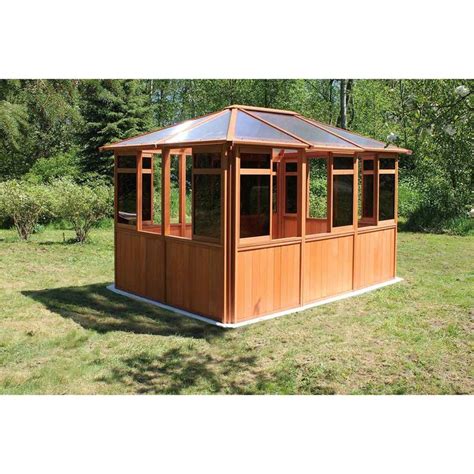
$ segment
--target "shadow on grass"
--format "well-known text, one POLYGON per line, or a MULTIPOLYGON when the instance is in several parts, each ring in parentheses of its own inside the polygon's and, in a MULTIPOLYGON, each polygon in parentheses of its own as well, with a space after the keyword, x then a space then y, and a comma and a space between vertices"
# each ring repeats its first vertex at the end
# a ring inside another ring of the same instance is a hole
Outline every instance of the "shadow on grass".
POLYGON ((200 338, 208 340, 218 337, 223 337, 225 330, 199 321, 180 316, 168 311, 115 294, 106 288, 106 282, 84 286, 66 287, 32 291, 23 291, 22 294, 42 304, 49 310, 65 318, 69 318, 84 328, 103 333, 114 331, 123 331, 138 334, 146 334, 166 336, 176 336, 200 338))
POLYGON ((228 380, 227 376, 243 371, 247 376, 255 371, 256 356, 244 356, 221 360, 209 354, 195 353, 186 353, 180 348, 173 348, 159 356, 155 356, 145 353, 121 360, 121 366, 113 368, 107 376, 99 380, 109 384, 117 384, 127 387, 136 394, 180 394, 184 392, 191 393, 229 393, 240 394, 249 393, 249 387, 243 377, 236 380, 228 380))

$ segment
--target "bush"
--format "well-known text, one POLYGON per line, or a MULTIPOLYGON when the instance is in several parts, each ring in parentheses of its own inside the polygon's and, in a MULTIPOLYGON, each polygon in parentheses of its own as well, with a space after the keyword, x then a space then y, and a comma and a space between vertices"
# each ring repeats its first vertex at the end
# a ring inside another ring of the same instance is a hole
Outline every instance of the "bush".
POLYGON ((12 180, 0 183, 0 217, 4 219, 11 219, 21 240, 27 240, 32 233, 37 229, 38 223, 41 218, 49 216, 54 212, 52 208, 52 199, 51 190, 47 186, 29 183, 24 181, 12 180))
POLYGON ((56 198, 56 212, 57 216, 71 222, 76 234, 76 241, 83 243, 87 238, 90 230, 93 226, 98 224, 101 220, 112 215, 113 211, 113 191, 111 187, 102 184, 90 185, 81 185, 65 179, 55 181, 52 187, 56 198))
POLYGON ((60 178, 69 178, 75 182, 81 176, 81 172, 78 163, 77 153, 73 150, 66 153, 62 153, 51 157, 38 159, 25 176, 25 179, 33 183, 50 183, 60 178))

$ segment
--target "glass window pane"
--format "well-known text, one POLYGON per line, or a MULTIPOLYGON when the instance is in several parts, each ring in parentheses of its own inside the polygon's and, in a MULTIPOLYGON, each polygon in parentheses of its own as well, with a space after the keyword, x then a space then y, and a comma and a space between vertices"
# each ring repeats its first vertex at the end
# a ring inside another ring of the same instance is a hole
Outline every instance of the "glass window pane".
POLYGON ((142 177, 142 221, 150 221, 151 219, 151 174, 143 174, 142 177))
POLYGON ((285 205, 285 213, 290 214, 297 214, 297 176, 293 175, 285 176, 286 182, 285 205))
POLYGON ((168 138, 164 143, 179 143, 191 141, 214 140, 222 140, 227 138, 227 133, 230 115, 230 111, 226 110, 224 113, 201 124, 195 127, 185 130, 177 135, 168 138))
POLYGON ((256 111, 254 113, 263 119, 311 143, 316 144, 329 144, 344 147, 354 147, 351 144, 320 128, 297 117, 290 115, 256 111))
POLYGON ((363 169, 366 170, 373 170, 374 168, 374 160, 363 160, 363 169))
POLYGON ((379 176, 379 220, 389 220, 394 219, 395 199, 395 174, 385 174, 379 176))
POLYGON ((142 168, 145 169, 151 169, 151 158, 149 157, 144 157, 142 160, 142 168))
POLYGON ((277 176, 273 174, 272 179, 272 211, 274 214, 277 213, 278 207, 278 203, 277 184, 277 176))
POLYGON ((286 172, 297 172, 297 163, 295 162, 290 162, 286 163, 286 172))
POLYGON ((301 143, 300 141, 258 120, 243 112, 239 111, 238 112, 236 123, 235 135, 237 139, 245 140, 244 139, 274 142, 293 143, 301 143))
POLYGON ((353 224, 353 175, 335 175, 333 183, 333 227, 344 226, 353 224))
POLYGON ((162 158, 161 154, 155 154, 153 162, 153 185, 154 189, 153 196, 153 224, 161 224, 161 204, 162 172, 162 158))
POLYGON ((319 124, 324 128, 337 134, 344 138, 345 138, 358 145, 363 147, 378 148, 385 149, 386 144, 380 141, 358 135, 349 131, 325 124, 319 124))
POLYGON ((179 155, 171 155, 170 158, 170 223, 175 224, 179 222, 179 155))
POLYGON ((363 202, 362 217, 373 217, 374 207, 374 174, 368 175, 363 175, 363 202))
POLYGON ((241 153, 241 161, 240 168, 263 168, 267 169, 270 167, 271 157, 270 153, 241 153))
POLYGON ((269 235, 270 231, 269 227, 270 217, 270 175, 241 175, 240 180, 241 187, 240 192, 240 237, 242 238, 269 235))
POLYGON ((308 217, 313 218, 323 219, 327 218, 327 163, 326 159, 308 159, 309 179, 309 200, 308 217))
POLYGON ((133 156, 118 156, 117 159, 118 168, 136 168, 136 156, 132 155, 133 156))
POLYGON ((120 142, 117 142, 121 145, 136 145, 153 144, 158 142, 169 136, 176 134, 209 118, 209 116, 205 116, 180 123, 173 126, 139 136, 128 139, 120 142))
POLYGON ((202 169, 215 168, 221 168, 221 153, 217 152, 213 153, 194 153, 193 157, 194 163, 194 168, 202 169))
POLYGON ((195 235, 212 238, 219 239, 221 234, 221 179, 220 175, 205 175, 195 174, 193 183, 194 203, 194 212, 193 227, 195 235))
POLYGON ((117 222, 127 224, 136 224, 136 191, 137 193, 136 184, 136 173, 117 173, 117 203, 118 207, 117 212, 117 222))
POLYGON ((336 169, 353 169, 353 158, 351 157, 334 157, 333 162, 333 168, 336 169))
POLYGON ((393 158, 381 158, 383 159, 379 159, 379 168, 382 169, 395 169, 395 159, 393 158))

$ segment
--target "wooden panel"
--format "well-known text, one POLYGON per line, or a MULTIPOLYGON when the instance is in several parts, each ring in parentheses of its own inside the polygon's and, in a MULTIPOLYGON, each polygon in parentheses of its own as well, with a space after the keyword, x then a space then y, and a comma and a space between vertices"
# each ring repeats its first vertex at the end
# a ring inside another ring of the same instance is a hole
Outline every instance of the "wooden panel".
POLYGON ((323 219, 307 218, 306 223, 306 235, 309 235, 328 232, 328 224, 327 219, 323 219))
POLYGON ((352 290, 353 241, 354 236, 345 236, 309 242, 305 242, 305 257, 303 265, 304 269, 304 303, 308 303, 323 298, 352 290))
POLYGON ((243 251, 238 252, 238 273, 236 277, 236 309, 237 321, 244 320, 285 309, 299 306, 300 276, 300 244, 289 245, 243 251))
POLYGON ((164 244, 162 240, 152 235, 141 234, 137 232, 124 230, 117 228, 116 235, 116 283, 117 288, 156 300, 163 301, 164 297, 164 244))
POLYGON ((224 310, 224 256, 222 247, 200 245, 189 241, 175 241, 167 240, 166 245, 166 303, 198 314, 218 320, 223 320, 224 310))
POLYGON ((355 289, 361 288, 385 281, 395 277, 395 227, 390 229, 378 230, 365 233, 360 233, 357 237, 355 248, 355 258, 354 285, 355 289))

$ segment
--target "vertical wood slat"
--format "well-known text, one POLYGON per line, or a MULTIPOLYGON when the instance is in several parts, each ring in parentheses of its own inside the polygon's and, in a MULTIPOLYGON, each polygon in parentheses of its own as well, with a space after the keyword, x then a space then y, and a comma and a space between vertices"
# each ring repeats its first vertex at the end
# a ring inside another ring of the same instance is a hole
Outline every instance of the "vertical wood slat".
POLYGON ((142 169, 143 153, 139 151, 136 156, 136 171, 137 169, 136 176, 136 227, 138 231, 142 229, 142 194, 143 196, 142 189, 142 169))
POLYGON ((162 151, 162 211, 162 235, 170 235, 170 150, 165 148, 162 151))
POLYGON ((378 225, 379 223, 379 156, 375 154, 374 159, 374 179, 375 185, 374 204, 374 225, 378 225))
POLYGON ((182 152, 179 156, 179 218, 179 222, 181 225, 181 236, 184 237, 186 236, 186 154, 182 152))

